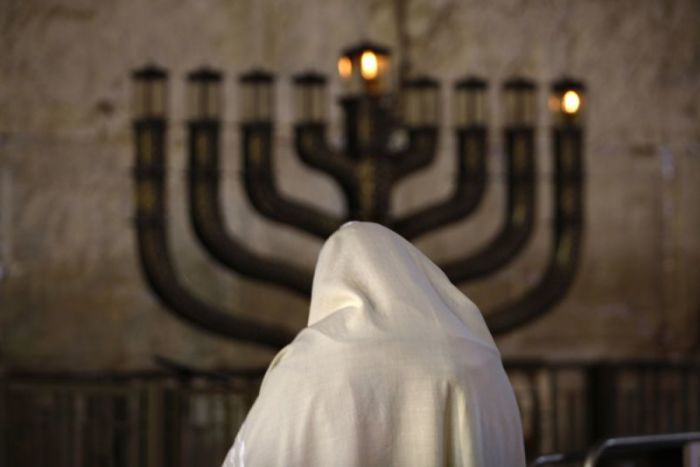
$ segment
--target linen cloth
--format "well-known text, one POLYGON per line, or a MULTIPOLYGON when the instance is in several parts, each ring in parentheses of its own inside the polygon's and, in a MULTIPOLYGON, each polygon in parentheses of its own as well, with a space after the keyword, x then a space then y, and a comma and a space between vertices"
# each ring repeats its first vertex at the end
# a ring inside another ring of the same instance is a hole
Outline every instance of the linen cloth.
POLYGON ((264 378, 258 398, 251 409, 222 467, 293 466, 440 466, 515 467, 525 466, 521 421, 515 398, 494 342, 477 307, 448 281, 446 275, 415 247, 390 230, 377 224, 350 222, 333 234, 321 249, 315 272, 308 325, 275 357, 264 378))

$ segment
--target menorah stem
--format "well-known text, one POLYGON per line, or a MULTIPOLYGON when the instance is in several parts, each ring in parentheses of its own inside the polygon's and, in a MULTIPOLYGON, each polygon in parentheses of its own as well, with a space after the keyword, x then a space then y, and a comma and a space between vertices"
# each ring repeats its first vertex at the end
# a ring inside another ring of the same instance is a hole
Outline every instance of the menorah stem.
POLYGON ((385 225, 389 223, 390 208, 391 180, 391 168, 387 161, 376 158, 366 158, 358 162, 356 172, 358 189, 355 197, 348 200, 349 218, 353 220, 377 222, 385 225))
POLYGON ((370 158, 377 158, 380 154, 385 154, 392 125, 391 115, 383 96, 363 96, 359 97, 346 97, 340 100, 344 113, 345 154, 352 159, 359 160, 370 158))
POLYGON ((258 323, 218 308, 195 297, 181 284, 171 260, 165 228, 167 207, 166 198, 166 121, 162 118, 144 118, 136 121, 134 125, 136 152, 136 166, 134 172, 136 184, 136 229, 138 250, 144 275, 151 288, 168 310, 177 316, 207 331, 227 337, 256 343, 275 348, 284 347, 294 336, 282 327, 258 323))
POLYGON ((342 225, 344 220, 311 206, 284 198, 280 193, 276 185, 272 149, 272 124, 268 122, 255 122, 253 123, 244 123, 242 127, 243 135, 243 170, 242 174, 246 192, 251 203, 261 214, 273 220, 296 228, 300 230, 323 239, 329 236, 342 225))
POLYGON ((279 285, 305 296, 310 295, 312 278, 312 273, 303 269, 278 260, 256 254, 247 249, 239 240, 229 233, 225 225, 220 189, 220 121, 211 119, 191 121, 189 125, 189 206, 191 222, 197 237, 213 258, 230 269, 246 276, 279 285))
POLYGON ((482 200, 487 178, 486 170, 487 136, 486 128, 481 126, 475 126, 456 130, 457 146, 457 157, 455 183, 455 187, 451 195, 446 199, 417 210, 395 221, 394 228, 398 233, 408 239, 412 239, 433 230, 465 218, 475 210, 482 200))
POLYGON ((471 255, 448 262, 440 266, 451 280, 456 283, 479 278, 497 271, 511 261, 525 246, 533 231, 535 218, 535 162, 534 129, 530 127, 510 127, 505 131, 506 147, 506 180, 507 184, 506 217, 501 229, 491 241, 471 255))
POLYGON ((499 307, 491 313, 487 314, 487 323, 493 334, 500 334, 513 330, 543 315, 562 299, 573 282, 582 247, 583 213, 583 151, 582 132, 579 127, 564 125, 553 129, 554 157, 554 208, 555 212, 552 227, 554 240, 548 265, 538 284, 518 299, 499 307))

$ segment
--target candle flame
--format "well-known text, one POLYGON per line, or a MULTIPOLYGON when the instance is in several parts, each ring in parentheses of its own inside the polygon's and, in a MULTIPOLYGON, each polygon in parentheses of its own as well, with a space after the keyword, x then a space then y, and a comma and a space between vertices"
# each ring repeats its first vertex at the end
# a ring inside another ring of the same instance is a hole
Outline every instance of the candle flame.
POLYGON ((563 97, 561 103, 561 108, 564 113, 569 114, 573 114, 577 113, 580 107, 581 103, 580 97, 576 91, 570 90, 563 94, 563 97))
POLYGON ((351 76, 352 70, 352 63, 350 58, 343 56, 338 61, 338 71, 341 78, 345 79, 351 76))
POLYGON ((363 78, 367 80, 371 80, 376 78, 378 74, 378 60, 376 54, 370 51, 366 51, 362 53, 360 63, 361 61, 361 74, 363 78))

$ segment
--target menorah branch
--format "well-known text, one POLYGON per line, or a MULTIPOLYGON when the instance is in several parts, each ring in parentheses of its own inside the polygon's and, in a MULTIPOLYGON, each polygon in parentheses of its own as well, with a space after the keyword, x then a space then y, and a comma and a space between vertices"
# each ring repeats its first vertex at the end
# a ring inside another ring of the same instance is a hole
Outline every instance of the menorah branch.
POLYGON ((426 206, 397 219, 393 224, 393 229, 409 240, 441 227, 458 221, 470 215, 481 202, 487 181, 486 164, 487 145, 486 140, 486 128, 479 126, 457 129, 457 149, 455 186, 451 195, 444 200, 426 206))
POLYGON ((554 129, 553 133, 555 161, 554 186, 554 205, 555 213, 552 225, 554 239, 547 268, 539 282, 518 299, 497 308, 486 316, 487 323, 493 334, 506 333, 536 319, 544 314, 563 298, 574 280, 582 246, 583 210, 583 187, 582 134, 580 128, 572 126, 562 126, 554 129))
POLYGON ((530 126, 520 128, 508 128, 505 133, 506 145, 506 175, 507 187, 506 216, 501 228, 492 240, 472 254, 448 262, 440 266, 452 281, 457 283, 478 278, 493 273, 511 261, 526 244, 534 228, 535 214, 535 164, 534 131, 530 126))
POLYGON ((326 124, 318 122, 309 122, 296 125, 294 134, 295 138, 294 143, 297 154, 302 162, 311 167, 327 174, 333 178, 343 191, 347 200, 353 198, 357 190, 356 163, 348 158, 343 154, 330 147, 326 135, 326 124))
POLYGON ((151 288, 167 308, 176 315, 204 330, 234 339, 252 342, 276 348, 286 345, 293 335, 282 327, 257 322, 223 310, 201 300, 189 292, 181 283, 171 261, 166 232, 167 205, 166 198, 166 154, 165 147, 166 123, 164 119, 149 118, 136 121, 134 127, 136 150, 136 165, 134 173, 136 184, 136 225, 138 250, 143 272, 151 288))
POLYGON ((397 154, 391 155, 390 164, 392 176, 392 183, 395 183, 411 174, 423 169, 430 165, 435 159, 438 148, 438 130, 435 126, 410 127, 408 130, 408 146, 397 154))
POLYGON ((285 262, 253 253, 241 242, 229 232, 225 225, 220 188, 220 156, 219 152, 220 132, 220 123, 216 120, 197 120, 189 123, 189 199, 190 219, 197 237, 214 259, 232 270, 249 277, 279 285, 305 296, 310 295, 312 278, 311 272, 285 262))
POLYGON ((343 219, 299 202, 287 199, 281 195, 276 185, 272 148, 272 125, 268 121, 242 124, 244 166, 242 174, 246 192, 251 203, 263 215, 273 220, 296 228, 300 230, 323 239, 329 236, 342 225, 343 219))

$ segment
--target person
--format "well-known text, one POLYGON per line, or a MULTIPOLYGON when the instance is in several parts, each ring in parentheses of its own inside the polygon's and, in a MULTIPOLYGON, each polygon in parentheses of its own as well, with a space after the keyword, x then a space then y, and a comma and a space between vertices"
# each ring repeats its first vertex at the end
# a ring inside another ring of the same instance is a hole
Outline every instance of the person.
POLYGON ((519 467, 525 465, 521 420, 512 388, 502 365, 500 355, 478 308, 452 284, 438 267, 406 240, 385 227, 373 223, 351 222, 339 229, 325 242, 316 265, 308 324, 273 360, 263 380, 261 389, 222 467, 291 466, 446 466, 519 467))

